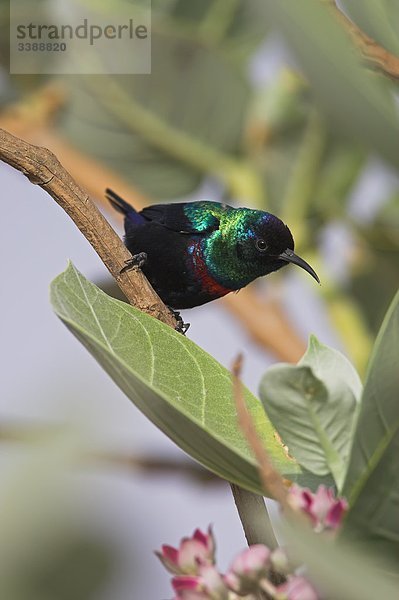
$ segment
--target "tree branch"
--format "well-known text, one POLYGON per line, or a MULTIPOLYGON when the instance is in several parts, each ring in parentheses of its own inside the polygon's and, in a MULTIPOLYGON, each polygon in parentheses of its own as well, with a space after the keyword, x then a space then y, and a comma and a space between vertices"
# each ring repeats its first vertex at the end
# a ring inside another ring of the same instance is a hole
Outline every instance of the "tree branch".
POLYGON ((355 44, 359 49, 370 67, 379 71, 393 80, 399 80, 399 57, 393 54, 377 43, 374 39, 369 36, 346 16, 337 6, 335 0, 326 0, 331 7, 337 19, 350 34, 355 44))
POLYGON ((45 148, 29 144, 4 130, 0 130, 0 159, 25 174, 31 182, 41 187, 50 194, 55 201, 60 205, 71 218, 95 250, 107 268, 130 303, 139 309, 162 321, 172 327, 176 326, 175 318, 154 291, 140 270, 134 269, 127 271, 121 272, 131 255, 109 223, 103 216, 89 197, 77 184, 51 151, 45 148))

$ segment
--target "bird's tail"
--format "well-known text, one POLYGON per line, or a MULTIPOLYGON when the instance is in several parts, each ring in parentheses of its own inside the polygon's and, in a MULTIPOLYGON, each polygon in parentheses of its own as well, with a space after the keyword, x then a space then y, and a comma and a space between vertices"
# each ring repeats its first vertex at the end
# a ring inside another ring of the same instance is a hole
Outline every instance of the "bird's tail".
POLYGON ((114 208, 125 216, 125 227, 126 233, 130 225, 138 225, 144 223, 145 219, 127 202, 123 199, 115 192, 111 189, 107 188, 105 192, 106 197, 114 208))

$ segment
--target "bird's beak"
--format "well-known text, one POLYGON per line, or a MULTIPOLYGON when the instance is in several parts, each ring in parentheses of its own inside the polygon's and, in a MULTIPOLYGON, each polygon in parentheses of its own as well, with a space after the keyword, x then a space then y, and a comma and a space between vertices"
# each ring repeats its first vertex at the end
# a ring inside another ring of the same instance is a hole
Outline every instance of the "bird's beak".
POLYGON ((283 253, 278 256, 279 259, 287 262, 292 263, 304 269, 320 284, 320 280, 317 274, 307 262, 303 259, 294 253, 291 249, 287 248, 283 253))

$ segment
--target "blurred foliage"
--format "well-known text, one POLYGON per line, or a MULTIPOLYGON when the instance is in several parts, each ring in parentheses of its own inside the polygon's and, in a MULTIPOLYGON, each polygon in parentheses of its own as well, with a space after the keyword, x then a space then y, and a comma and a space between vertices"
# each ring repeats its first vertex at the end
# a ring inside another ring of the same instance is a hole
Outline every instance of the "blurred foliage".
POLYGON ((395 192, 380 208, 376 213, 372 222, 368 224, 362 224, 357 228, 357 232, 363 239, 364 251, 355 265, 352 278, 349 283, 351 292, 362 307, 365 316, 373 330, 377 330, 389 305, 397 286, 399 269, 398 270, 399 246, 399 192, 395 192))
MULTIPOLYGON (((60 131, 83 151, 93 155, 153 197, 174 197, 188 193, 200 184, 201 174, 195 164, 183 165, 179 157, 166 152, 163 146, 168 144, 168 137, 157 147, 147 141, 143 135, 137 134, 135 124, 148 117, 148 136, 153 129, 158 137, 157 122, 193 138, 200 144, 205 141, 215 151, 224 151, 236 154, 239 149, 244 110, 249 96, 248 86, 235 70, 218 55, 214 55, 209 49, 189 40, 176 40, 160 34, 153 37, 152 46, 152 75, 120 76, 113 78, 112 89, 102 76, 75 80, 75 85, 70 81, 71 91, 70 100, 59 123, 60 131), (126 107, 121 116, 120 106, 126 107)), ((203 162, 207 148, 198 147, 198 162, 203 162)))
POLYGON ((359 59, 353 50, 353 44, 349 37, 327 6, 319 0, 303 0, 299 3, 293 3, 288 0, 282 0, 277 3, 272 0, 266 0, 264 4, 266 13, 283 33, 289 45, 293 50, 310 82, 315 100, 328 119, 329 128, 346 140, 357 139, 370 149, 377 152, 397 167, 399 163, 399 121, 390 84, 386 81, 371 74, 361 67, 359 59))
MULTIPOLYGON (((191 2, 154 3, 152 14, 152 75, 114 76, 111 87, 107 77, 70 78, 67 84, 71 94, 71 100, 66 107, 59 124, 60 131, 82 150, 102 161, 154 198, 171 198, 189 193, 199 185, 203 173, 221 164, 222 170, 229 161, 223 153, 235 157, 240 152, 241 138, 246 109, 250 96, 250 90, 244 73, 245 60, 259 41, 263 32, 256 14, 256 3, 232 0, 221 2, 195 0, 191 2), (176 133, 175 147, 171 146, 170 139, 176 133), (185 136, 179 144, 179 134, 185 136)), ((112 6, 112 11, 117 10, 117 4, 112 6)))
POLYGON ((93 507, 86 504, 77 475, 81 475, 82 458, 89 449, 82 433, 66 427, 46 432, 32 440, 28 439, 25 447, 7 446, 3 443, 7 455, 2 467, 2 491, 0 499, 0 525, 2 533, 0 571, 0 597, 9 600, 95 600, 105 588, 112 576, 116 559, 114 543, 94 529, 101 531, 100 516, 96 519, 93 507), (82 525, 86 520, 85 515, 90 515, 90 524, 82 525))
POLYGON ((384 570, 378 568, 375 561, 371 560, 367 553, 342 542, 333 543, 324 536, 311 531, 300 521, 284 523, 283 530, 294 559, 300 557, 306 564, 306 572, 319 592, 318 598, 327 598, 333 600, 373 600, 380 598, 386 600, 395 600, 397 596, 397 577, 393 577, 384 570))
POLYGON ((51 547, 35 555, 31 555, 24 561, 16 565, 15 579, 8 583, 7 594, 8 600, 95 600, 109 576, 111 552, 105 545, 88 538, 81 538, 77 530, 74 537, 69 533, 65 532, 53 543, 51 547))

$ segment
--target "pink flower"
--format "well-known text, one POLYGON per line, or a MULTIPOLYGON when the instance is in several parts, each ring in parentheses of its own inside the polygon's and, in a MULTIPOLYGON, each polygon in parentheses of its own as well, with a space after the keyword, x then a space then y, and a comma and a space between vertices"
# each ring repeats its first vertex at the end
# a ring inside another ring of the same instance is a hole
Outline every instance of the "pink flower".
POLYGON ((211 527, 208 527, 208 533, 204 533, 198 529, 195 530, 191 538, 183 538, 178 549, 172 547, 168 545, 163 545, 160 552, 155 552, 167 570, 176 575, 191 574, 196 575, 198 572, 199 565, 213 565, 215 561, 215 541, 211 527))
POLYGON ((318 595, 313 587, 304 577, 298 576, 291 576, 286 583, 282 584, 277 587, 277 593, 275 596, 275 600, 318 600, 318 595))
POLYGON ((283 547, 279 547, 272 551, 270 559, 273 570, 282 575, 287 575, 293 568, 289 560, 286 552, 283 547))
POLYGON ((201 565, 198 569, 198 575, 194 576, 177 576, 172 579, 172 585, 176 595, 174 600, 228 600, 228 590, 221 575, 213 565, 201 565))
POLYGON ((234 560, 228 572, 225 576, 225 581, 230 589, 241 595, 245 595, 258 590, 258 584, 261 579, 266 576, 270 566, 270 561, 271 551, 265 546, 261 544, 256 544, 241 552, 234 560))
POLYGON ((312 521, 316 530, 330 529, 335 530, 340 526, 344 515, 348 508, 348 504, 345 498, 335 498, 333 490, 323 485, 319 486, 314 495, 310 490, 294 484, 290 489, 290 500, 293 507, 299 509, 308 514, 312 521))

